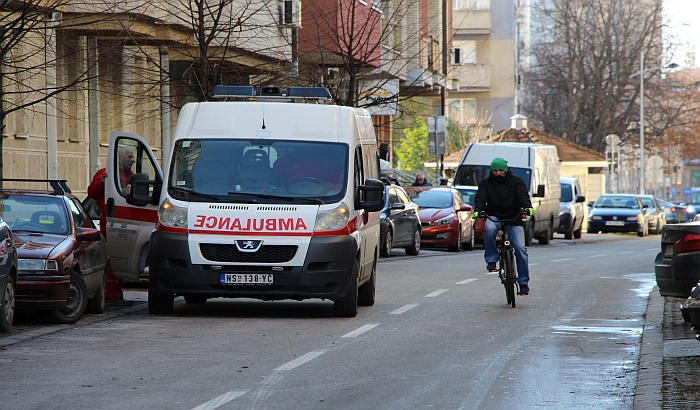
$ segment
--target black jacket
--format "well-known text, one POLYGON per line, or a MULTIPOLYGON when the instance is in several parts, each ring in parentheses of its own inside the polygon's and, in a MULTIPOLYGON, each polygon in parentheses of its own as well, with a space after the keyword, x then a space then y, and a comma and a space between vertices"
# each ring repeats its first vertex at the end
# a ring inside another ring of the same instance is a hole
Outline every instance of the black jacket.
MULTIPOLYGON (((478 189, 475 198, 475 212, 485 211, 491 216, 501 219, 507 219, 514 218, 521 208, 533 208, 525 182, 519 177, 515 175, 509 170, 501 180, 491 173, 488 177, 479 182, 478 189)), ((522 222, 515 224, 522 225, 522 222)))

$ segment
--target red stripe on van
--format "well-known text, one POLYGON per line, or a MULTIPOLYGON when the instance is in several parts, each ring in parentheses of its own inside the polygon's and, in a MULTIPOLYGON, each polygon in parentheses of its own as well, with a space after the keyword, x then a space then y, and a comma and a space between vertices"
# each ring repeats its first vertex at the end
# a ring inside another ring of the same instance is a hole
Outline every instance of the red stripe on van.
POLYGON ((225 235, 234 235, 257 236, 310 236, 313 234, 310 232, 300 232, 278 231, 238 231, 216 230, 193 230, 191 229, 187 232, 190 234, 202 234, 225 235))
POLYGON ((121 206, 115 206, 114 213, 114 218, 130 220, 146 222, 156 223, 158 218, 157 214, 157 210, 136 208, 121 206))

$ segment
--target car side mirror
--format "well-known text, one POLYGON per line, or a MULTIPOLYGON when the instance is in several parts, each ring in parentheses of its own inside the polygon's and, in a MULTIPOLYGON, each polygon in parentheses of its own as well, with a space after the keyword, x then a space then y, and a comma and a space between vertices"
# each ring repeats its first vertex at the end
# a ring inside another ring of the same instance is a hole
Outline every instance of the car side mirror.
POLYGON ((102 234, 98 229, 88 228, 82 228, 78 227, 76 236, 78 240, 83 241, 100 241, 102 234))
POLYGON ((127 187, 126 199, 127 203, 135 206, 142 207, 151 204, 157 205, 159 202, 160 188, 160 181, 150 180, 148 174, 144 173, 138 173, 133 175, 129 179, 129 183, 127 187))
POLYGON ((643 204, 642 208, 644 209, 648 209, 649 207, 649 205, 647 204, 643 204))
POLYGON ((576 198, 576 202, 578 203, 581 203, 585 202, 585 196, 579 196, 576 198))
POLYGON ((533 197, 539 197, 543 198, 545 195, 545 185, 543 184, 539 184, 537 187, 536 191, 533 195, 533 197))
POLYGON ((472 211, 472 207, 469 205, 462 205, 459 210, 459 211, 466 212, 472 211))

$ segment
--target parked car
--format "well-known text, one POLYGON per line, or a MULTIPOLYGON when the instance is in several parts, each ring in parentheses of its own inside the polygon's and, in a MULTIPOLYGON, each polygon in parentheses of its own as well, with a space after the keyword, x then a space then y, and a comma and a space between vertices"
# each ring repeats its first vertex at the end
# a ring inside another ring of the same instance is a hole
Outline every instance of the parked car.
POLYGON ((638 195, 626 194, 606 194, 600 196, 595 203, 588 218, 588 233, 629 232, 635 232, 641 237, 648 235, 648 224, 644 207, 638 195))
POLYGON ((678 213, 681 209, 680 206, 664 200, 657 199, 658 204, 664 209, 665 216, 665 220, 667 224, 685 222, 685 210, 682 211, 682 216, 680 219, 678 213))
POLYGON ((45 319, 50 322, 68 324, 77 322, 85 312, 100 313, 104 312, 108 256, 106 242, 82 206, 80 200, 71 194, 64 181, 35 180, 31 183, 52 183, 53 190, 0 188, 0 207, 1 215, 11 228, 15 236, 18 256, 18 277, 15 301, 17 309, 43 310, 45 319))
POLYGON ((649 226, 649 232, 655 234, 659 234, 666 223, 666 216, 664 211, 653 195, 639 195, 643 205, 645 207, 647 219, 649 226))
POLYGON ((656 281, 661 295, 684 298, 688 297, 692 289, 700 279, 700 222, 691 222, 683 224, 668 224, 662 229, 661 244, 661 251, 656 256, 654 266, 656 281))
POLYGON ((692 221, 696 214, 700 213, 700 188, 694 188, 687 202, 686 207, 686 214, 687 220, 692 221))
POLYGON ((392 248, 403 247, 407 255, 418 255, 421 245, 421 222, 419 216, 419 209, 417 205, 411 201, 407 193, 400 186, 392 185, 387 185, 385 188, 385 204, 380 213, 380 254, 385 257, 390 255, 392 248))
POLYGON ((411 197, 412 201, 418 205, 422 229, 421 244, 422 248, 433 247, 441 247, 446 246, 449 251, 459 252, 463 248, 467 250, 474 250, 474 235, 473 222, 471 218, 472 207, 464 203, 461 194, 455 188, 433 187, 407 187, 406 191, 411 197))
POLYGON ((0 218, 0 334, 9 331, 13 323, 15 311, 15 298, 17 281, 18 265, 18 261, 13 232, 9 227, 5 221, 0 218))
POLYGON ((564 234, 565 239, 581 239, 582 227, 585 217, 585 210, 583 204, 585 201, 585 196, 582 195, 582 190, 577 178, 560 176, 560 183, 561 188, 560 195, 559 224, 557 229, 557 233, 564 234))
MULTIPOLYGON (((458 190, 462 196, 462 198, 467 205, 474 207, 474 201, 478 186, 455 186, 454 188, 458 190)), ((485 218, 480 218, 475 221, 473 226, 474 230, 474 239, 475 245, 479 245, 483 246, 483 237, 485 222, 485 218)))

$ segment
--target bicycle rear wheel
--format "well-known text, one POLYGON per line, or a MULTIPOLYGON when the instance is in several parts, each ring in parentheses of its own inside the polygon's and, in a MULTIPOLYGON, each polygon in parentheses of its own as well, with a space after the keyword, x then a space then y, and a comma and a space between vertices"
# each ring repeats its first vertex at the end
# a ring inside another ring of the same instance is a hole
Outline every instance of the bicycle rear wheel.
POLYGON ((505 251, 504 261, 505 279, 504 284, 506 293, 507 303, 511 305, 513 308, 516 307, 515 294, 516 294, 515 273, 514 264, 513 253, 509 251, 505 251))

